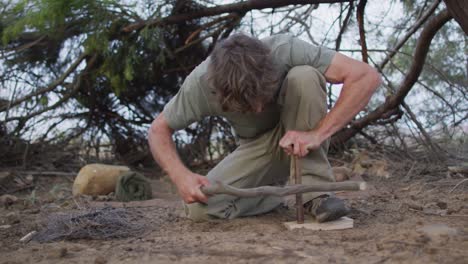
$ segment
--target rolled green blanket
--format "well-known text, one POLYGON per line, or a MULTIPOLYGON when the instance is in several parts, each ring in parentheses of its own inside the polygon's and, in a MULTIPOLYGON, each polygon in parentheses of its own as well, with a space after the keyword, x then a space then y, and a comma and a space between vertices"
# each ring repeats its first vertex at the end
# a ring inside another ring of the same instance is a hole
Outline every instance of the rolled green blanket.
POLYGON ((150 182, 142 175, 138 173, 130 171, 121 173, 123 174, 118 178, 115 190, 116 199, 123 202, 139 200, 147 200, 152 198, 152 192, 150 182))

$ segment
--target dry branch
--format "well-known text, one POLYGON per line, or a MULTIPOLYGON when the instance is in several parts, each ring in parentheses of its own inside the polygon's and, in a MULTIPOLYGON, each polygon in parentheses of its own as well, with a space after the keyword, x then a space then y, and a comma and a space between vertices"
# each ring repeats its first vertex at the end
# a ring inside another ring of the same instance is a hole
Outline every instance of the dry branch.
POLYGON ((468 173, 468 165, 464 166, 449 166, 448 168, 449 172, 454 173, 468 173))
POLYGON ((6 110, 30 99, 34 97, 48 92, 51 91, 64 82, 67 77, 80 65, 82 61, 86 58, 87 54, 81 54, 77 59, 59 78, 50 85, 47 87, 39 89, 36 91, 31 93, 4 106, 2 105, 0 108, 0 112, 2 112, 6 110))
POLYGON ((349 182, 333 183, 323 183, 311 185, 304 185, 300 184, 290 185, 282 187, 278 186, 264 186, 253 188, 242 189, 234 187, 218 182, 212 185, 201 187, 202 192, 207 195, 225 194, 240 197, 244 197, 271 196, 284 196, 309 192, 320 192, 343 191, 357 191, 366 189, 366 182, 349 182))
POLYGON ((427 12, 423 14, 423 15, 413 26, 405 35, 395 46, 386 58, 378 65, 378 69, 382 70, 391 59, 397 54, 400 49, 410 38, 427 20, 435 11, 438 6, 441 0, 437 0, 431 5, 427 12))
POLYGON ((145 27, 152 27, 162 25, 173 24, 188 20, 219 15, 225 13, 233 13, 231 12, 243 13, 254 10, 269 8, 277 8, 290 5, 320 4, 323 3, 333 3, 350 2, 347 0, 271 0, 267 1, 249 0, 230 4, 215 6, 216 7, 205 8, 195 12, 168 16, 163 18, 159 18, 135 23, 127 26, 121 30, 126 33, 136 30, 139 30, 145 27))
POLYGON ((468 4, 466 0, 444 0, 448 9, 450 13, 455 19, 461 27, 465 33, 466 34, 468 35, 468 4))
MULTIPOLYGON (((351 16, 353 12, 354 8, 353 1, 349 1, 348 11, 343 21, 343 23, 340 28, 340 30, 338 34, 335 43, 336 41, 335 48, 337 50, 339 50, 341 43, 342 37, 345 32, 347 29, 350 22, 351 16)), ((342 13, 341 15, 340 13, 340 21, 341 19, 342 13)))
POLYGON ((359 29, 360 39, 360 43, 362 50, 362 58, 363 62, 368 63, 368 54, 366 41, 365 37, 364 22, 364 16, 365 8, 367 1, 368 0, 361 0, 358 5, 357 8, 357 18, 359 29))
POLYGON ((367 115, 351 123, 350 126, 337 133, 332 139, 332 145, 339 145, 346 141, 358 133, 362 129, 380 119, 390 111, 395 111, 393 110, 403 103, 405 98, 421 74, 425 60, 429 51, 431 42, 437 32, 452 18, 446 9, 444 10, 430 20, 422 31, 417 42, 413 59, 409 70, 399 87, 396 93, 386 98, 385 103, 381 105, 367 115))

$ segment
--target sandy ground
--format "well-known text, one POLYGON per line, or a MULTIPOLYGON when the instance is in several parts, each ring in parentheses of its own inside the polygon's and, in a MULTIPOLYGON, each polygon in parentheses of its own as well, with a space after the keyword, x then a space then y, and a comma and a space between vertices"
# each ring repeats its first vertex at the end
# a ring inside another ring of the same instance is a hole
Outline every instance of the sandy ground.
MULTIPOLYGON (((365 192, 340 194, 352 208, 351 216, 355 221, 355 228, 337 231, 286 230, 281 223, 294 219, 294 211, 279 210, 262 216, 231 220, 219 220, 202 223, 195 223, 180 217, 181 204, 167 180, 152 180, 157 199, 141 204, 131 204, 131 209, 143 214, 143 220, 149 223, 147 231, 138 237, 106 240, 80 240, 45 243, 32 242, 20 244, 19 239, 29 232, 40 228, 41 219, 54 212, 65 212, 76 209, 76 205, 70 197, 71 181, 58 177, 35 177, 36 188, 33 194, 31 190, 14 194, 21 199, 8 208, 0 208, 0 263, 217 263, 452 263, 468 263, 468 184, 464 183, 451 192, 452 188, 463 179, 462 177, 448 178, 434 177, 429 174, 406 178, 391 173, 391 178, 364 177, 373 188, 365 192)), ((105 202, 92 202, 99 207, 105 202)))

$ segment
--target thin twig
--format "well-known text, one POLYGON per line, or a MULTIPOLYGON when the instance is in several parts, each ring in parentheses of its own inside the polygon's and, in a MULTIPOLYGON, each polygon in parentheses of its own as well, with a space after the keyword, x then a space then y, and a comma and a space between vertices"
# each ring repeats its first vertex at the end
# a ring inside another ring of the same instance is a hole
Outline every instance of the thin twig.
POLYGON ((468 179, 463 179, 463 180, 456 184, 449 192, 450 193, 451 193, 459 186, 463 183, 467 181, 468 181, 468 179))

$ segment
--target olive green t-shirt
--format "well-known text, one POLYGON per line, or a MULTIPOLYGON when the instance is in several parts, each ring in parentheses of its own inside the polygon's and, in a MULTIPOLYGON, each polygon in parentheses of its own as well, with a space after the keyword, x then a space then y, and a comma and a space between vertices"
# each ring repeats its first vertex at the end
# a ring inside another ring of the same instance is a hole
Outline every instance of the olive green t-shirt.
MULTIPOLYGON (((178 93, 168 102, 163 111, 165 118, 172 129, 177 130, 185 128, 194 122, 202 120, 205 116, 218 116, 225 117, 229 122, 237 135, 241 138, 253 138, 275 127, 279 120, 280 116, 281 106, 277 104, 272 104, 265 108, 262 112, 258 113, 225 112, 221 108, 214 93, 206 83, 205 75, 210 59, 209 57, 195 68, 185 80, 178 93)), ((282 34, 269 37, 261 40, 264 43, 270 48, 274 62, 284 77, 293 66, 309 65, 313 67, 323 74, 324 74, 336 52, 323 47, 319 47, 289 35, 282 34)), ((278 90, 282 84, 279 82, 278 90)))

